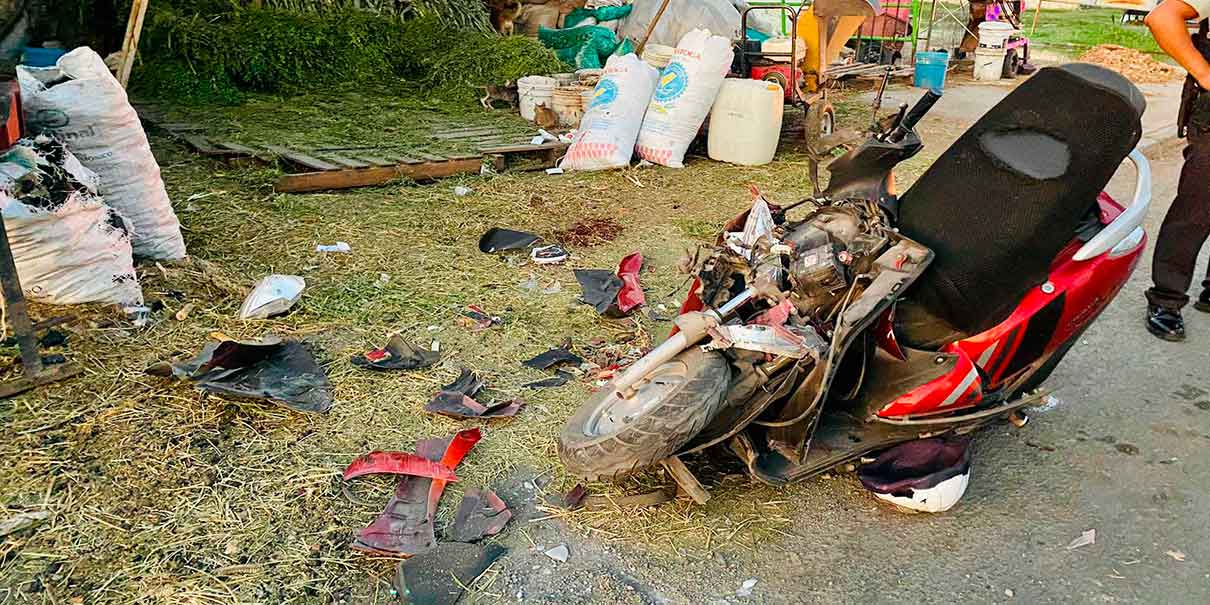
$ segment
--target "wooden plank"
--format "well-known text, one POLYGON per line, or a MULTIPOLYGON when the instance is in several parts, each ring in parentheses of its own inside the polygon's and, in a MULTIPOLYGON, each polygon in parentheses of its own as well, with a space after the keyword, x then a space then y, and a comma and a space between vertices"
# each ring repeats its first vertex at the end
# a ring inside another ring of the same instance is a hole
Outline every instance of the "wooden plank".
POLYGON ((228 141, 221 141, 216 143, 217 147, 223 150, 227 150, 246 155, 253 156, 257 154, 256 150, 252 148, 228 141))
POLYGON ((366 168, 372 166, 369 163, 357 160, 333 153, 328 152, 321 155, 321 159, 337 164, 344 167, 353 168, 366 168))
POLYGON ((417 181, 426 181, 461 174, 479 174, 482 159, 476 157, 475 159, 455 160, 389 167, 377 167, 291 174, 284 175, 276 182, 275 191, 297 193, 380 185, 402 178, 410 178, 417 181))
POLYGON ((179 138, 195 151, 203 155, 214 155, 219 151, 210 140, 203 136, 194 134, 182 134, 179 138))
POLYGON ((432 132, 431 138, 443 140, 452 139, 470 138, 478 135, 502 132, 500 127, 488 126, 486 127, 473 127, 442 131, 432 132))
POLYGON ((552 141, 537 145, 526 144, 501 146, 482 148, 481 151, 486 154, 503 154, 533 152, 555 149, 561 150, 569 147, 569 143, 564 143, 560 141, 552 141))
POLYGON ((445 157, 428 153, 423 151, 407 150, 407 153, 414 156, 430 162, 437 162, 445 160, 445 157))
POLYGON ((279 146, 266 146, 267 150, 291 162, 312 170, 323 171, 340 171, 341 167, 325 161, 279 146))
MULTIPOLYGON (((388 160, 382 157, 363 154, 357 154, 354 159, 360 160, 374 166, 394 166, 400 163, 400 162, 388 160)), ((419 163, 418 161, 413 163, 419 163)))
POLYGON ((664 467, 674 479, 680 488, 685 492, 699 505, 705 505, 711 497, 708 492, 678 457, 673 456, 661 461, 664 467))
POLYGON ((138 45, 149 0, 133 0, 122 47, 122 59, 117 72, 117 79, 124 89, 127 86, 137 51, 138 45))
MULTIPOLYGON (((391 165, 400 164, 423 164, 426 160, 418 159, 404 155, 395 153, 382 153, 383 157, 389 160, 394 160, 391 165)), ((428 160, 431 161, 441 161, 445 159, 436 155, 436 160, 428 160)))

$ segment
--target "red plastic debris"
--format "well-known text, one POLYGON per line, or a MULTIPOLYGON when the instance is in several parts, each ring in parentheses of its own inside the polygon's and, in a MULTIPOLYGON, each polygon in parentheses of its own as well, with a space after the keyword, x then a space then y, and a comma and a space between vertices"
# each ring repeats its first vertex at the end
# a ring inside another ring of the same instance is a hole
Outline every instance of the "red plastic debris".
POLYGON ((457 479, 451 467, 411 453, 392 451, 374 451, 356 458, 346 469, 343 476, 346 481, 363 475, 380 473, 416 476, 453 481, 457 479))
POLYGON ((643 263, 643 257, 638 251, 624 257, 619 263, 616 275, 622 280, 623 285, 617 296, 616 305, 623 314, 628 313, 633 309, 645 304, 645 296, 639 281, 639 276, 643 263))
MULTIPOLYGON (((404 475, 382 513, 368 526, 362 530, 351 546, 357 550, 394 555, 411 556, 432 548, 435 544, 434 519, 438 501, 448 481, 426 476, 404 475)), ((423 440, 416 444, 417 457, 451 471, 481 438, 478 428, 460 432, 450 439, 438 438, 423 440)))
MULTIPOLYGON (((481 438, 481 431, 477 427, 459 432, 452 438, 441 459, 441 464, 451 469, 456 467, 481 438)), ((447 482, 436 478, 432 483, 429 494, 429 502, 428 513, 431 520, 436 511, 439 500, 447 482)))

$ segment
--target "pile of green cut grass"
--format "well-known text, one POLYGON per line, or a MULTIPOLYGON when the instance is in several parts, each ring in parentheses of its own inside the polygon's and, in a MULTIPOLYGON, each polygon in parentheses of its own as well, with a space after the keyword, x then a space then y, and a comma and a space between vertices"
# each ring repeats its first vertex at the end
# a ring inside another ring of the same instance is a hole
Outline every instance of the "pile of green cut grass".
POLYGON ((191 13, 168 7, 152 8, 148 15, 140 51, 141 62, 132 79, 133 90, 142 97, 183 104, 235 104, 247 92, 292 95, 308 92, 376 89, 423 90, 426 96, 466 105, 480 94, 483 86, 514 81, 526 75, 555 73, 565 67, 552 51, 527 38, 449 27, 434 15, 406 20, 352 9, 318 13, 246 8, 215 15, 191 13))

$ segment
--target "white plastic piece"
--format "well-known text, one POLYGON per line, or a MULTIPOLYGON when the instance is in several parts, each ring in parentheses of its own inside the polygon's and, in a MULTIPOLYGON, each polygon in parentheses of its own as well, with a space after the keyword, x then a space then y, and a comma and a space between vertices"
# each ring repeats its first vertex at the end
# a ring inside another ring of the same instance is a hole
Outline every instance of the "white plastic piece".
POLYGON ((1136 184, 1132 202, 1116 219, 1106 226, 1078 250, 1072 259, 1079 261, 1089 260, 1107 252, 1115 251, 1119 255, 1132 251, 1142 240, 1144 234, 1141 227, 1150 207, 1152 195, 1152 176, 1149 162, 1138 148, 1129 153, 1128 158, 1136 168, 1136 184))
POLYGON ((733 78, 724 81, 710 113, 711 117, 708 139, 708 154, 711 159, 740 165, 755 166, 767 164, 773 160, 779 143, 784 111, 784 93, 780 85, 773 82, 733 78))
POLYGON ((454 193, 456 196, 463 197, 468 195, 472 193, 473 189, 462 185, 454 186, 454 193))
POLYGON ((564 169, 561 167, 553 167, 545 170, 546 174, 551 175, 559 175, 564 174, 564 169))
POLYGON ((673 59, 663 70, 643 121, 635 148, 639 156, 654 163, 669 167, 680 168, 689 145, 698 133, 718 94, 734 56, 730 40, 703 30, 694 30, 684 36, 678 45, 673 59))
POLYGON ((316 252, 325 253, 351 253, 351 246, 345 242, 338 241, 334 244, 328 245, 321 244, 316 246, 316 252))
POLYGON ((895 496, 888 494, 872 493, 875 497, 899 506, 920 512, 935 513, 948 511, 962 498, 968 486, 970 475, 969 471, 940 482, 932 488, 922 489, 912 489, 912 495, 908 497, 895 496))
POLYGON ((299 301, 306 286, 304 278, 298 276, 274 274, 263 278, 245 300, 239 312, 239 316, 241 320, 264 319, 287 312, 291 308, 299 301))
POLYGON ((773 217, 766 201, 762 196, 757 196, 753 203, 746 220, 741 242, 745 249, 745 257, 752 260, 756 243, 762 237, 771 235, 775 226, 773 217))
POLYGON ((56 66, 47 68, 17 67, 26 124, 33 131, 49 131, 66 143, 82 164, 100 176, 99 196, 131 222, 133 251, 138 256, 171 260, 186 257, 186 251, 179 225, 139 118, 129 102, 125 91, 111 73, 100 56, 88 47, 80 47, 61 57, 56 66))
POLYGON ((633 54, 610 57, 605 68, 605 72, 594 90, 594 99, 582 118, 577 134, 560 166, 570 170, 601 170, 625 167, 629 165, 648 105, 660 74, 656 69, 646 64, 633 54))

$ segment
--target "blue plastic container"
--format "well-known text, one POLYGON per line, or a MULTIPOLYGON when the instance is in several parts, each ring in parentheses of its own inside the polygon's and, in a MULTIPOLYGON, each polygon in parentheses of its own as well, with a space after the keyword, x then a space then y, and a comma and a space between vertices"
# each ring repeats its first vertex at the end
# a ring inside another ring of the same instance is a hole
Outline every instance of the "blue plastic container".
POLYGON ((943 90, 948 66, 948 53, 944 51, 929 51, 927 52, 916 52, 915 59, 914 86, 919 88, 943 90))
POLYGON ((22 57, 21 64, 31 67, 50 67, 55 66, 59 58, 66 54, 66 50, 61 48, 24 47, 22 57))

